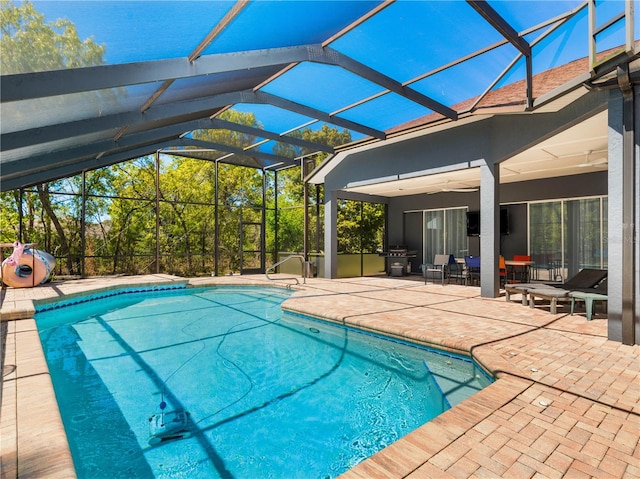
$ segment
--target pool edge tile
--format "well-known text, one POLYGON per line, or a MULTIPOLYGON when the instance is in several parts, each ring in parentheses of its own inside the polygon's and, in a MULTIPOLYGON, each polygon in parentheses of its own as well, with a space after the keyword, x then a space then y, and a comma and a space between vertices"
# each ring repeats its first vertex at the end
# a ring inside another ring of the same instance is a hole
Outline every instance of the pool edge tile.
MULTIPOLYGON (((412 473, 427 466, 429 460, 444 449, 451 445, 475 426, 490 416, 530 387, 534 382, 509 376, 498 379, 494 382, 405 436, 339 476, 342 479, 353 479, 361 477, 371 477, 371 463, 375 464, 375 469, 380 476, 374 477, 422 477, 412 473), (414 452, 409 457, 404 452, 409 448, 414 452), (398 456, 404 459, 401 463, 397 461, 398 456)), ((445 471, 438 469, 439 477, 449 477, 445 471)))

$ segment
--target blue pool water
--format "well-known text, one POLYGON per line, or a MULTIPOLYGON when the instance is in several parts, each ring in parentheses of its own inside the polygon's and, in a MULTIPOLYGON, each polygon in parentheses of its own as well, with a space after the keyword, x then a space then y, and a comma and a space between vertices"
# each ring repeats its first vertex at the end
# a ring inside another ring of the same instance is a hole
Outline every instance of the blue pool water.
POLYGON ((79 478, 333 478, 492 382, 472 361, 284 312, 279 307, 289 294, 279 289, 229 287, 120 294, 36 313, 36 320, 79 478), (148 445, 154 416, 176 410, 189 412, 189 437, 148 445))

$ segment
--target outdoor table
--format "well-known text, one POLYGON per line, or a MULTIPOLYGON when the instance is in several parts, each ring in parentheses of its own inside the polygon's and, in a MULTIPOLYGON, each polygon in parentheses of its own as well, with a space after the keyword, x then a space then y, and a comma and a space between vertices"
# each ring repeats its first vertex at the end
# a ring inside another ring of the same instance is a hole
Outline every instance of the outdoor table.
POLYGON ((513 274, 513 278, 515 281, 515 276, 514 267, 521 267, 524 269, 525 277, 523 282, 530 282, 530 272, 531 268, 535 263, 534 261, 512 260, 505 260, 505 265, 509 271, 509 268, 513 274))

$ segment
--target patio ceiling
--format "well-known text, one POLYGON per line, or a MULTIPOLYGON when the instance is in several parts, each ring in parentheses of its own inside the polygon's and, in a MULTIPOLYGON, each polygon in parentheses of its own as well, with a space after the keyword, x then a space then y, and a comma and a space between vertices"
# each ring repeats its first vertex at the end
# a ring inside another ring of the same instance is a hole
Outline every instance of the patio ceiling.
MULTIPOLYGON (((608 165, 607 111, 605 111, 540 143, 502 163, 499 171, 501 184, 602 171, 607 171, 608 165)), ((480 172, 478 167, 457 170, 390 181, 383 181, 346 188, 347 191, 387 197, 394 197, 418 194, 430 194, 446 192, 461 193, 478 191, 480 184, 480 172)))
MULTIPOLYGON (((51 21, 63 16, 72 20, 82 38, 90 36, 106 46, 106 65, 1 76, 0 191, 29 186, 162 151, 265 169, 278 169, 298 164, 302 155, 319 151, 332 153, 346 145, 324 144, 300 138, 304 129, 318 130, 327 125, 350 131, 350 143, 377 141, 417 124, 451 122, 480 113, 493 92, 514 84, 506 111, 539 111, 580 88, 584 81, 595 80, 636 55, 633 48, 624 48, 629 24, 638 23, 624 2, 540 1, 506 2, 454 1, 343 1, 97 2, 35 1, 34 5, 51 21), (535 79, 542 72, 589 56, 589 34, 606 32, 593 47, 600 54, 623 45, 609 60, 577 72, 565 83, 547 91, 537 87, 535 79), (205 141, 193 137, 196 130, 233 131, 236 143, 205 141), (219 115, 228 110, 254 114, 258 123, 250 126, 223 120, 219 115)), ((535 178, 566 162, 567 168, 554 174, 570 174, 568 166, 588 157, 599 160, 607 147, 600 116, 578 130, 556 138, 503 164, 504 182, 535 178)), ((436 180, 476 187, 472 171, 436 180)), ((423 192, 444 188, 423 182, 423 192)), ((605 162, 578 170, 606 168, 605 162)))

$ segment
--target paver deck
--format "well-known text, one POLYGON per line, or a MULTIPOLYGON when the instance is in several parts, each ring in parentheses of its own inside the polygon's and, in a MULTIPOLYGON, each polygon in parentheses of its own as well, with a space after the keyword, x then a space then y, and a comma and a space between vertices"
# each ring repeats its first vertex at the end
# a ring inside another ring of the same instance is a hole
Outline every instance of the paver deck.
MULTIPOLYGON (((479 288, 454 285, 441 286, 400 278, 377 277, 331 280, 312 278, 295 287, 296 293, 282 305, 286 309, 470 355, 497 379, 488 387, 346 472, 342 479, 383 478, 456 478, 476 477, 537 478, 583 477, 640 478, 640 346, 628 346, 607 340, 607 319, 601 313, 588 322, 583 312, 570 317, 567 307, 552 315, 548 310, 523 307, 517 296, 514 301, 480 298, 479 288)), ((188 281, 168 274, 131 277, 97 278, 55 282, 30 289, 2 289, 0 300, 2 379, 0 405, 1 478, 73 478, 75 474, 33 317, 33 299, 56 298, 108 288, 188 281)), ((233 276, 189 279, 190 285, 242 284, 275 285, 262 276, 233 276)))

